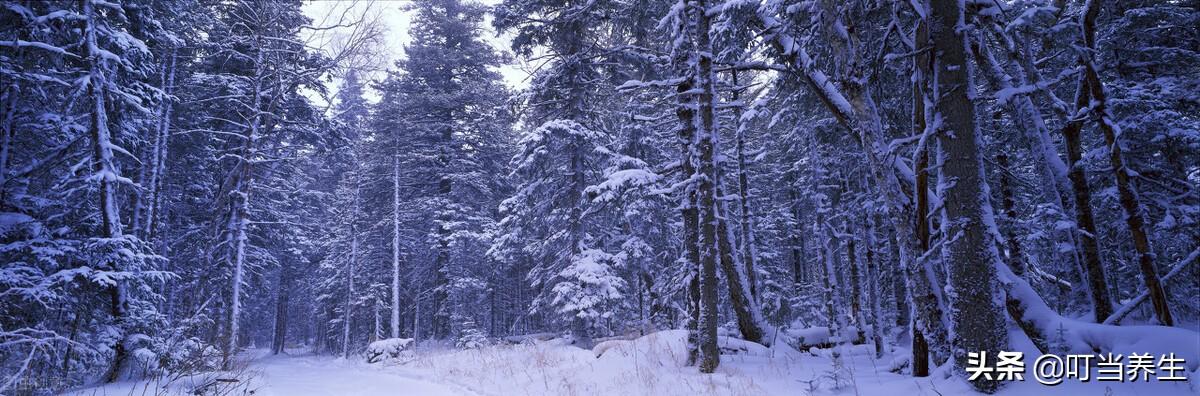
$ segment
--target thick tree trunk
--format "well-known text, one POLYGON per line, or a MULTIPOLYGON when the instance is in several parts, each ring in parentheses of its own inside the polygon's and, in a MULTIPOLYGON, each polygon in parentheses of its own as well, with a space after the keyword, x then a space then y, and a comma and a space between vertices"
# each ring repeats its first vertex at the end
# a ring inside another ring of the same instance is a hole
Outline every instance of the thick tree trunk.
MULTIPOLYGON (((926 254, 930 247, 930 236, 928 190, 929 169, 928 147, 921 145, 918 160, 916 164, 917 172, 915 187, 916 203, 916 215, 914 220, 917 240, 922 254, 926 254)), ((913 315, 912 345, 913 377, 925 377, 929 375, 929 363, 930 353, 929 346, 923 331, 924 325, 919 323, 922 319, 920 315, 913 315)), ((910 279, 909 284, 927 276, 922 264, 917 271, 910 268, 906 270, 906 277, 910 279)), ((910 289, 909 296, 914 302, 919 298, 924 298, 928 300, 937 301, 937 297, 931 293, 924 293, 920 296, 916 295, 914 291, 910 289)), ((924 130, 924 111, 921 109, 920 127, 924 130)), ((938 317, 942 316, 939 311, 938 317)), ((920 108, 924 108, 923 103, 920 108)))
MULTIPOLYGON (((693 87, 692 71, 684 68, 684 79, 676 86, 676 116, 679 123, 677 134, 680 147, 681 180, 685 181, 684 190, 680 195, 681 199, 680 207, 683 227, 683 241, 686 278, 688 283, 686 287, 688 316, 686 325, 688 332, 688 365, 698 364, 699 355, 699 333, 700 297, 699 270, 700 256, 699 215, 696 198, 695 183, 691 182, 696 172, 693 151, 696 128, 694 103, 690 93, 693 87)), ((687 58, 675 61, 682 67, 687 58)))
MULTIPOLYGON (((700 293, 698 329, 699 353, 699 370, 703 373, 712 373, 719 366, 720 358, 717 343, 717 267, 718 262, 722 262, 722 267, 732 267, 732 260, 723 260, 723 253, 732 253, 731 249, 722 249, 720 245, 729 243, 724 225, 718 193, 720 178, 716 155, 717 151, 718 136, 715 113, 715 84, 712 66, 712 47, 709 36, 711 22, 707 10, 706 0, 699 0, 692 5, 695 9, 689 10, 695 17, 695 43, 697 99, 697 144, 699 180, 697 188, 700 229, 700 266, 699 271, 700 293)), ((727 268, 726 275, 741 273, 735 267, 731 273, 727 268)))
MULTIPOLYGON (((936 109, 944 123, 945 130, 938 134, 940 173, 939 194, 944 203, 942 211, 942 233, 947 239, 943 248, 943 259, 948 268, 952 320, 955 332, 954 349, 956 368, 969 368, 967 352, 984 352, 993 357, 1008 346, 1005 317, 997 302, 1003 300, 996 273, 996 264, 1000 261, 990 235, 992 214, 979 144, 980 137, 975 122, 974 103, 970 95, 974 89, 968 69, 965 33, 956 27, 964 23, 964 11, 956 0, 932 0, 931 4, 930 35, 936 50, 935 71, 936 78, 935 93, 936 109)), ((999 382, 980 379, 971 383, 977 390, 988 393, 998 390, 999 382)))

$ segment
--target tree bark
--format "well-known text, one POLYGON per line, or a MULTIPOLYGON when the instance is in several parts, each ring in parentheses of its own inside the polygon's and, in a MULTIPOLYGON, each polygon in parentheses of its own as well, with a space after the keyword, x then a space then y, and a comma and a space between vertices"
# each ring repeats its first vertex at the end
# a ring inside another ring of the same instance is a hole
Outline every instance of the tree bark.
POLYGON ((732 99, 735 103, 734 111, 739 200, 741 220, 739 224, 741 233, 741 242, 739 249, 747 278, 751 298, 757 301, 759 295, 757 290, 756 273, 756 263, 758 256, 756 244, 755 225, 754 215, 750 201, 749 182, 749 172, 745 154, 745 125, 742 119, 744 104, 737 103, 741 96, 741 89, 738 85, 738 74, 736 70, 731 72, 733 87, 732 99))
MULTIPOLYGON (((991 209, 979 144, 980 138, 975 121, 974 103, 971 96, 974 87, 968 70, 965 33, 956 27, 965 23, 964 11, 957 0, 932 0, 931 4, 930 35, 936 51, 935 69, 936 83, 933 97, 945 127, 938 133, 940 173, 939 191, 944 203, 942 211, 942 233, 947 239, 942 251, 943 259, 948 267, 950 311, 955 333, 954 350, 956 367, 963 369, 969 367, 967 352, 984 352, 993 357, 1008 346, 1005 318, 997 302, 1003 300, 996 273, 996 264, 1000 261, 989 233, 991 209)), ((971 383, 975 389, 987 393, 995 392, 1001 384, 997 381, 979 379, 971 383)))
POLYGON ((286 262, 281 265, 279 277, 277 283, 277 295, 273 336, 272 343, 272 353, 276 354, 283 353, 286 341, 288 326, 288 311, 291 285, 292 281, 291 271, 286 262))
MULTIPOLYGON (((1082 126, 1082 119, 1071 119, 1062 129, 1067 154, 1069 171, 1068 176, 1072 185, 1076 211, 1076 221, 1081 232, 1080 242, 1085 266, 1085 279, 1088 285, 1087 292, 1092 301, 1094 322, 1100 322, 1112 314, 1113 309, 1104 268, 1100 260, 1098 243, 1096 237, 1097 231, 1090 201, 1091 194, 1082 160, 1082 144, 1080 134, 1082 126)), ((1085 82, 1081 79, 1076 93, 1075 106, 1080 109, 1087 106, 1089 99, 1085 82)))
MULTIPOLYGON (((1173 327, 1174 322, 1167 298, 1154 264, 1154 254, 1149 242, 1142 213, 1140 200, 1135 187, 1131 184, 1130 175, 1136 173, 1128 167, 1123 157, 1121 144, 1117 139, 1120 131, 1107 107, 1106 94, 1091 57, 1096 53, 1095 36, 1095 21, 1098 16, 1100 4, 1094 0, 1088 0, 1086 4, 1081 23, 1085 46, 1090 50, 1081 57, 1084 68, 1084 80, 1093 101, 1089 114, 1097 121, 1109 150, 1109 155, 1116 181, 1120 203, 1126 215, 1126 223, 1130 231, 1133 244, 1138 255, 1139 267, 1154 310, 1155 317, 1160 324, 1173 327)), ((1101 322, 1113 313, 1103 316, 1097 315, 1097 322, 1101 322)))
MULTIPOLYGON (((1010 223, 1017 221, 1017 214, 1015 208, 1015 201, 1007 153, 1001 153, 995 156, 998 169, 1000 190, 1001 194, 1003 219, 1010 223)), ((1021 244, 1011 223, 1009 229, 1005 236, 1007 248, 1007 263, 1015 275, 1023 276, 1025 272, 1025 267, 1021 244)))
POLYGON ((393 175, 392 236, 392 277, 391 292, 392 296, 390 318, 390 334, 391 338, 399 338, 401 325, 400 322, 400 224, 400 180, 399 175, 400 167, 398 147, 393 154, 393 175))
MULTIPOLYGON (((698 364, 699 354, 699 330, 700 300, 699 267, 700 259, 699 212, 697 206, 695 184, 692 180, 696 172, 692 150, 696 133, 695 110, 690 92, 693 87, 692 71, 686 67, 686 52, 684 48, 676 48, 680 58, 675 60, 677 67, 681 68, 682 80, 676 87, 676 104, 675 113, 679 124, 677 135, 680 148, 681 180, 684 184, 684 190, 680 195, 680 207, 683 229, 683 242, 685 265, 688 316, 686 326, 688 333, 688 365, 698 364)), ((689 40, 680 40, 686 44, 689 40)))
MULTIPOLYGON (((697 189, 700 229, 700 257, 699 280, 700 284, 699 343, 699 370, 703 373, 713 373, 718 366, 720 359, 717 343, 717 280, 716 267, 719 260, 726 269, 727 278, 731 275, 728 270, 732 263, 723 259, 723 253, 732 253, 731 249, 722 249, 720 245, 729 243, 725 229, 718 195, 720 176, 716 161, 717 139, 715 112, 715 84, 712 66, 712 47, 709 36, 710 21, 705 0, 698 0, 692 6, 694 10, 688 10, 695 16, 695 30, 696 84, 699 91, 697 97, 697 144, 699 179, 697 189)), ((740 272, 735 268, 733 274, 740 272)))
MULTIPOLYGON (((92 141, 91 166, 99 185, 99 203, 101 223, 100 237, 112 240, 120 239, 123 235, 117 193, 119 171, 114 164, 112 138, 108 123, 107 94, 107 77, 96 35, 98 17, 90 0, 81 0, 83 13, 84 54, 88 67, 87 92, 89 100, 89 133, 92 141)), ((125 320, 128 315, 129 306, 124 285, 118 281, 104 288, 108 295, 112 319, 119 332, 111 347, 114 352, 113 360, 104 380, 110 383, 116 381, 128 367, 128 337, 125 320)), ((97 263, 100 270, 119 271, 115 262, 97 263)))

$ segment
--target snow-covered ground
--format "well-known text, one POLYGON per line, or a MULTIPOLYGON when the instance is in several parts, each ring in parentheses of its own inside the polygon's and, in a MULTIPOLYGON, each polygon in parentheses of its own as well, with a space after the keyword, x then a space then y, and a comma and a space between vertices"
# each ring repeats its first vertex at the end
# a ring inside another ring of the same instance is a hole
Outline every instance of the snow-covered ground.
MULTIPOLYGON (((377 364, 302 354, 268 356, 262 353, 247 354, 249 362, 243 375, 254 395, 283 396, 392 395, 397 396, 490 395, 652 395, 656 396, 743 395, 918 395, 938 396, 975 394, 966 383, 941 371, 930 377, 918 379, 888 371, 895 357, 890 353, 876 360, 869 345, 842 348, 842 366, 836 369, 829 351, 799 352, 786 346, 770 348, 734 339, 722 339, 722 347, 733 354, 723 356, 718 372, 707 376, 681 364, 685 360, 684 331, 664 331, 630 341, 609 341, 587 351, 556 340, 516 345, 497 345, 468 350, 421 349, 399 360, 377 364)), ((1035 383, 1028 372, 1025 382, 1013 382, 998 394, 1005 395, 1047 394, 1060 395, 1132 395, 1163 396, 1198 394, 1194 384, 1186 382, 1071 382, 1052 387, 1035 383)), ((87 395, 154 395, 135 384, 121 384, 73 393, 87 395)), ((895 354, 903 356, 907 352, 899 349, 895 354)))
POLYGON ((78 396, 124 396, 179 395, 192 394, 197 387, 212 383, 213 378, 238 377, 240 383, 236 385, 226 385, 220 388, 210 387, 208 392, 201 395, 240 395, 251 394, 259 396, 340 396, 344 395, 367 396, 472 396, 476 393, 449 383, 438 383, 410 375, 400 370, 325 356, 305 355, 285 355, 271 356, 263 353, 253 352, 247 356, 253 356, 244 370, 239 371, 239 375, 207 375, 175 382, 165 390, 155 392, 160 386, 143 382, 128 382, 70 392, 65 395, 78 396))

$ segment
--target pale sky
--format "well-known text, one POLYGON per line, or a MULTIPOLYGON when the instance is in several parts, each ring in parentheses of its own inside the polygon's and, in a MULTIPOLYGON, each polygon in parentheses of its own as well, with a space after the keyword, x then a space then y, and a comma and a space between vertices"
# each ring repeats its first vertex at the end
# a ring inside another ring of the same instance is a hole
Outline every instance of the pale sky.
MULTIPOLYGON (((393 69, 395 60, 405 57, 403 48, 411 39, 409 32, 411 27, 412 13, 403 11, 402 7, 410 2, 401 0, 316 0, 306 2, 303 7, 303 12, 313 20, 313 25, 317 27, 334 25, 344 12, 353 17, 364 15, 379 16, 386 27, 385 43, 380 55, 384 57, 379 63, 389 69, 393 69)), ((510 64, 497 69, 503 77, 505 84, 515 89, 526 88, 529 74, 521 64, 510 64)), ((489 33, 483 38, 499 51, 509 52, 511 38, 507 36, 496 37, 489 15, 484 27, 489 33)), ((309 32, 317 46, 324 38, 319 35, 335 35, 349 28, 336 28, 325 31, 309 32)), ((378 94, 368 89, 368 100, 373 101, 378 100, 378 94)), ((483 0, 482 3, 490 5, 498 4, 501 0, 483 0)), ((371 78, 380 79, 384 77, 384 72, 378 72, 371 78)))

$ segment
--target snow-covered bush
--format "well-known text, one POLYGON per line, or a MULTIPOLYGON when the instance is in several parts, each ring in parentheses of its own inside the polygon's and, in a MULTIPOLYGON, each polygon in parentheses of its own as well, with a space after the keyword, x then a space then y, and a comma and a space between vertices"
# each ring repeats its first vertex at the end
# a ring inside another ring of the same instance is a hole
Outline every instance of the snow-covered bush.
POLYGON ((455 347, 462 349, 475 349, 486 346, 491 344, 488 339, 487 334, 476 326, 473 320, 467 320, 462 323, 460 333, 455 343, 455 347))
POLYGON ((402 353, 407 351, 414 345, 414 339, 410 338, 391 338, 377 341, 370 343, 364 352, 367 363, 375 363, 390 359, 397 359, 401 357, 402 353))

